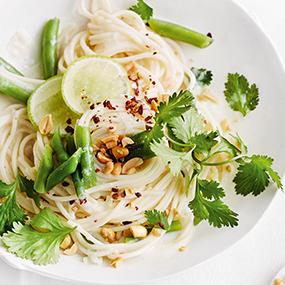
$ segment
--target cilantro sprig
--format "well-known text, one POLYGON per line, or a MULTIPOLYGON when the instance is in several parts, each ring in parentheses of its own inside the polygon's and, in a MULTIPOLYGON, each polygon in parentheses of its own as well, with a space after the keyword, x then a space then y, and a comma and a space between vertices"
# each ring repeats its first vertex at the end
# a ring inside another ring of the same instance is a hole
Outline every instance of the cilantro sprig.
POLYGON ((11 252, 24 259, 32 259, 36 265, 46 265, 52 263, 56 263, 59 261, 60 253, 60 244, 65 237, 67 235, 75 229, 64 225, 59 219, 57 215, 51 212, 50 208, 44 208, 43 211, 36 215, 31 219, 29 224, 23 224, 16 222, 13 223, 13 229, 3 235, 3 242, 7 247, 9 252, 11 252))
POLYGON ((208 85, 210 85, 213 77, 212 71, 204 69, 205 68, 199 68, 192 67, 191 70, 194 74, 195 75, 197 84, 201 86, 208 85))
POLYGON ((248 80, 244 76, 237 73, 233 74, 229 73, 227 82, 225 84, 226 91, 225 92, 225 97, 231 108, 235 111, 241 112, 243 116, 246 116, 249 112, 254 110, 257 106, 259 102, 259 91, 255 83, 250 86, 248 80))
MULTIPOLYGON (((188 204, 194 215, 194 221, 197 225, 201 220, 206 220, 215 227, 229 226, 233 227, 238 224, 238 214, 224 204, 223 199, 225 196, 225 192, 221 185, 216 181, 201 179, 200 175, 205 167, 224 165, 233 162, 239 164, 234 180, 236 194, 245 195, 252 194, 256 196, 263 192, 270 182, 273 181, 279 189, 283 187, 278 173, 272 169, 273 159, 267 156, 261 155, 256 155, 248 156, 246 146, 238 135, 231 135, 234 142, 231 142, 217 131, 204 132, 204 118, 197 110, 194 104, 192 95, 189 91, 185 91, 178 94, 174 93, 169 99, 169 103, 161 103, 158 107, 158 111, 155 116, 155 123, 154 127, 151 131, 147 131, 146 139, 143 140, 144 148, 150 150, 153 156, 159 156, 164 163, 169 167, 171 173, 175 176, 182 174, 185 180, 185 192, 187 196, 192 184, 195 188, 195 197, 188 204), (222 160, 212 159, 219 154, 225 154, 226 159, 222 160), (193 172, 191 174, 187 172, 185 165, 192 165, 193 172), (168 139, 168 144, 164 141, 168 139)), ((160 222, 155 211, 152 218, 160 222)), ((140 154, 136 153, 145 159, 141 148, 140 154)), ((141 133, 134 135, 138 138, 141 133)))

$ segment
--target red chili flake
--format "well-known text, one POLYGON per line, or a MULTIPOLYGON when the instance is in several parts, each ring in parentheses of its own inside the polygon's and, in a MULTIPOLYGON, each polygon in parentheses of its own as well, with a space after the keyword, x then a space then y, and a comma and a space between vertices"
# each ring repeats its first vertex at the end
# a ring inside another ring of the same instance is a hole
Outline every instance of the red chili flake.
POLYGON ((95 173, 97 173, 101 171, 99 170, 101 169, 97 168, 95 169, 95 173))
POLYGON ((150 122, 152 118, 152 116, 150 115, 145 118, 145 122, 150 123, 150 122))
POLYGON ((136 192, 135 194, 137 198, 141 197, 143 195, 139 192, 136 192))
POLYGON ((70 185, 70 183, 66 181, 64 181, 60 184, 62 184, 62 186, 66 187, 70 185))
POLYGON ((46 200, 41 196, 40 195, 40 199, 45 202, 49 204, 50 203, 46 200))
POLYGON ((138 109, 138 112, 141 116, 143 113, 143 105, 140 105, 138 109))
POLYGON ((157 53, 158 52, 153 52, 153 55, 156 55, 157 53))
POLYGON ((146 36, 149 36, 148 32, 147 34, 146 32, 146 36))
POLYGON ((66 122, 67 124, 71 124, 72 122, 71 118, 68 118, 66 122))
POLYGON ((148 47, 150 46, 146 45, 147 48, 150 48, 148 47))
POLYGON ((118 199, 118 194, 116 193, 115 192, 112 196, 112 197, 114 200, 118 199))
POLYGON ((146 130, 151 130, 153 128, 151 126, 147 125, 146 126, 146 130))
POLYGON ((128 97, 128 95, 125 95, 126 100, 128 97))
POLYGON ((210 32, 206 34, 208 35, 207 36, 211 38, 212 38, 212 34, 210 32))
POLYGON ((135 208, 135 210, 138 210, 139 209, 136 205, 135 208))
POLYGON ((47 192, 45 192, 49 195, 51 193, 47 192))
POLYGON ((162 227, 164 230, 165 228, 164 224, 160 223, 162 222, 157 222, 155 225, 162 227))
POLYGON ((87 216, 83 217, 86 218, 87 218, 87 216))
POLYGON ((70 203, 68 204, 73 205, 75 202, 75 200, 72 200, 68 202, 70 203))
POLYGON ((126 193, 125 190, 120 194, 122 198, 125 198, 126 197, 126 193))
POLYGON ((149 104, 151 105, 151 102, 154 101, 157 103, 158 103, 158 98, 156 97, 149 98, 146 96, 144 96, 145 101, 149 104))
POLYGON ((127 207, 128 207, 130 203, 128 203, 124 206, 127 207))
POLYGON ((87 99, 87 96, 82 96, 81 99, 83 100, 87 99))
MULTIPOLYGON (((87 201, 86 197, 85 199, 81 199, 79 200, 80 204, 81 206, 81 204, 85 204, 87 201)), ((88 216, 84 217, 87 218, 87 217, 88 216)))
MULTIPOLYGON (((102 102, 97 102, 96 105, 100 105, 101 103, 102 102)), ((98 111, 99 113, 99 110, 98 111)))
POLYGON ((207 122, 208 121, 204 120, 204 123, 207 124, 207 122))
POLYGON ((109 109, 112 110, 116 110, 116 108, 112 106, 111 102, 109 100, 105 100, 103 103, 103 105, 104 107, 109 109))
POLYGON ((118 188, 113 187, 111 190, 113 192, 118 192, 118 188))
POLYGON ((132 221, 123 221, 122 223, 123 225, 127 225, 132 223, 132 221))
POLYGON ((95 224, 98 220, 96 220, 98 219, 94 220, 95 224))
POLYGON ((72 126, 67 126, 65 129, 66 132, 72 134, 74 134, 74 128, 70 127, 72 126))
POLYGON ((156 85, 156 82, 154 81, 152 81, 152 85, 156 85))
POLYGON ((90 107, 91 111, 92 110, 95 108, 95 104, 93 103, 90 107))

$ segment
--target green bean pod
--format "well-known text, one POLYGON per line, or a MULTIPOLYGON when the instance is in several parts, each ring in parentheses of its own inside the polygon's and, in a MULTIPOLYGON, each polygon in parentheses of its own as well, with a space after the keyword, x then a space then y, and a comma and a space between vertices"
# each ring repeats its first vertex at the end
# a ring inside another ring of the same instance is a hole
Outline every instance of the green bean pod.
POLYGON ((16 69, 16 68, 6 61, 1 57, 0 58, 0 67, 3 67, 8 71, 15 74, 22 76, 25 76, 20 72, 16 69))
POLYGON ((84 182, 85 189, 95 186, 97 182, 97 178, 95 170, 94 158, 92 144, 91 136, 89 127, 86 127, 77 125, 75 129, 75 133, 76 143, 77 148, 82 148, 83 152, 82 153, 80 164, 81 163, 82 178, 84 182))
POLYGON ((51 147, 47 145, 46 144, 41 160, 36 178, 34 184, 34 189, 39 193, 44 193, 47 191, 46 187, 46 183, 49 176, 52 172, 54 167, 53 155, 53 151, 51 147))
POLYGON ((57 74, 57 47, 58 39, 59 19, 55 18, 48 21, 45 26, 44 29, 42 41, 42 59, 43 65, 44 79, 47 79, 57 74))
POLYGON ((173 221, 172 222, 169 229, 168 228, 167 232, 178 231, 182 230, 182 225, 180 220, 178 219, 173 221))
POLYGON ((32 92, 28 91, 21 87, 2 77, 0 77, 0 91, 11 97, 12 97, 26 104, 29 97, 30 97, 31 93, 32 92))
POLYGON ((46 191, 50 190, 61 182, 70 175, 76 171, 79 162, 82 154, 82 150, 80 147, 75 153, 64 162, 56 168, 51 172, 47 179, 46 187, 46 191))
POLYGON ((54 151, 57 157, 58 161, 62 163, 68 159, 69 158, 69 154, 67 153, 65 149, 61 138, 59 126, 58 126, 52 138, 51 143, 52 148, 54 151))
MULTIPOLYGON (((77 196, 79 199, 81 204, 85 202, 86 200, 86 195, 85 191, 84 182, 82 179, 81 170, 81 164, 79 163, 76 170, 75 171, 72 175, 72 178, 76 192, 77 196)), ((76 151, 76 147, 74 141, 73 136, 69 135, 66 137, 67 141, 67 151, 70 156, 76 151)))
POLYGON ((147 21, 151 29, 158 34, 164 37, 166 37, 193 45, 200 48, 204 48, 208 46, 213 42, 212 38, 195 31, 191 30, 187 28, 176 24, 161 20, 151 18, 147 21))

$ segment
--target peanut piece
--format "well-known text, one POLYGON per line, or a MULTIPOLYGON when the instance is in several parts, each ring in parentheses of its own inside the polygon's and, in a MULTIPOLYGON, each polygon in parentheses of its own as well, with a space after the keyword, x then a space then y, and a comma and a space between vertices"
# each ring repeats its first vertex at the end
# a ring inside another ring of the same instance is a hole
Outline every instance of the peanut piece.
POLYGON ((105 240, 106 241, 110 243, 114 242, 116 239, 116 235, 114 231, 110 228, 101 228, 101 234, 102 236, 105 240))
POLYGON ((127 174, 130 169, 135 168, 143 164, 143 159, 138 157, 135 157, 129 160, 124 164, 122 168, 122 172, 123 174, 127 174))
POLYGON ((40 121, 39 126, 39 130, 41 134, 45 135, 49 133, 52 129, 53 128, 52 115, 50 114, 48 114, 40 121))
POLYGON ((113 162, 110 161, 106 163, 105 167, 102 172, 105 174, 109 174, 113 171, 114 167, 114 166, 113 162))
POLYGON ((69 248, 72 242, 70 235, 67 235, 62 241, 60 245, 60 248, 65 250, 66 248, 67 250, 68 246, 69 248))
POLYGON ((113 169, 111 173, 112 175, 117 176, 121 174, 122 166, 121 167, 122 163, 120 162, 116 162, 114 165, 113 169))
POLYGON ((122 257, 118 257, 116 258, 112 260, 111 259, 110 265, 115 267, 116 268, 120 267, 122 265, 123 261, 124 261, 122 257))
POLYGON ((130 227, 130 230, 134 238, 142 238, 147 236, 147 229, 144 227, 140 225, 135 225, 130 227))
POLYGON ((129 150, 126 148, 121 146, 117 146, 113 148, 112 147, 112 152, 116 159, 122 158, 127 156, 129 154, 129 150))
POLYGON ((75 243, 70 247, 72 248, 68 248, 63 251, 64 254, 69 256, 73 255, 77 252, 78 248, 76 243, 75 243))
POLYGON ((101 152, 99 152, 98 151, 97 156, 98 161, 104 164, 106 164, 108 162, 112 162, 112 159, 108 157, 101 152))

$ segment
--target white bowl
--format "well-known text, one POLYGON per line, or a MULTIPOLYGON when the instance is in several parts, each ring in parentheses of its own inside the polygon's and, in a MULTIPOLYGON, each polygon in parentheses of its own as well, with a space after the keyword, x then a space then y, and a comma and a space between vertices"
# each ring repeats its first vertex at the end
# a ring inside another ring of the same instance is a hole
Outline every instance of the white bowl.
MULTIPOLYGON (((281 61, 275 49, 256 21, 240 7, 230 0, 181 0, 177 1, 167 0, 149 0, 148 3, 154 7, 155 17, 178 23, 204 33, 211 32, 214 38, 214 43, 208 48, 202 50, 185 44, 181 44, 190 66, 192 58, 194 67, 203 67, 213 71, 214 77, 212 87, 216 94, 222 94, 228 73, 233 73, 237 72, 246 76, 250 83, 256 83, 260 91, 260 103, 256 110, 250 113, 236 126, 236 130, 246 143, 251 153, 260 154, 267 154, 275 159, 274 168, 282 177, 285 167, 283 161, 285 157, 285 133, 282 128, 283 110, 285 103, 285 75, 281 61)), ((274 185, 270 185, 266 191, 257 197, 246 197, 236 196, 233 189, 228 190, 226 203, 235 211, 239 213, 239 226, 234 228, 211 228, 205 221, 196 227, 186 251, 171 255, 164 252, 148 253, 143 258, 128 262, 116 270, 111 267, 101 267, 90 264, 84 264, 80 256, 67 257, 62 255, 59 264, 46 266, 35 266, 30 260, 23 260, 7 252, 3 245, 0 246, 0 256, 11 265, 17 268, 39 273, 46 276, 67 280, 106 284, 126 284, 151 281, 180 273, 222 252, 246 235, 254 226, 265 212, 277 189, 274 185)), ((39 48, 42 29, 47 20, 57 16, 61 21, 61 29, 73 21, 83 21, 77 13, 78 1, 70 0, 28 1, 15 0, 0 2, 1 16, 0 20, 1 32, 0 55, 31 76, 38 71, 37 66, 24 57, 31 52, 36 60, 40 61, 40 52, 39 48), (10 39, 19 28, 27 31, 31 38, 30 46, 19 55, 11 53, 13 46, 9 45, 10 53, 6 51, 10 39), (26 68, 32 65, 33 69, 26 68)), ((117 7, 129 7, 134 4, 136 0, 112 0, 117 7)), ((233 115, 233 112, 228 109, 224 112, 233 115)))

